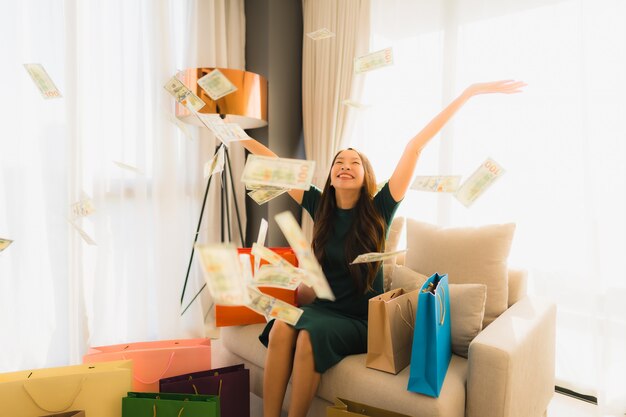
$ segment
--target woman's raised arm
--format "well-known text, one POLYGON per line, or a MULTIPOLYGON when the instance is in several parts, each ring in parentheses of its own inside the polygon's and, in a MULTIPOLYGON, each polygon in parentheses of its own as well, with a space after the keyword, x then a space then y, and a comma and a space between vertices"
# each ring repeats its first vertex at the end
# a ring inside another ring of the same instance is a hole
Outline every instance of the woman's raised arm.
POLYGON ((403 199, 410 184, 420 154, 425 145, 435 136, 452 117, 471 97, 481 94, 498 93, 510 94, 522 92, 522 88, 527 84, 519 81, 506 80, 501 81, 473 84, 467 88, 453 101, 433 119, 416 135, 409 141, 389 181, 389 186, 391 194, 395 201, 399 201, 403 199))

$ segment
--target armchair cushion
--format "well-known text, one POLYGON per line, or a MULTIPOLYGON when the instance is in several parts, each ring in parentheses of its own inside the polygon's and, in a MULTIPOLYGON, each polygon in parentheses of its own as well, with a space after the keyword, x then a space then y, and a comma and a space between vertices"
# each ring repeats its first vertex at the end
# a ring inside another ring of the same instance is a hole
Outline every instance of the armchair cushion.
POLYGON ((515 228, 514 223, 477 227, 455 228, 443 228, 408 218, 406 226, 407 234, 407 251, 405 261, 405 265, 413 270, 429 276, 436 272, 449 274, 449 283, 454 284, 474 283, 487 285, 487 295, 483 325, 486 326, 507 309, 508 301, 507 261, 515 228))

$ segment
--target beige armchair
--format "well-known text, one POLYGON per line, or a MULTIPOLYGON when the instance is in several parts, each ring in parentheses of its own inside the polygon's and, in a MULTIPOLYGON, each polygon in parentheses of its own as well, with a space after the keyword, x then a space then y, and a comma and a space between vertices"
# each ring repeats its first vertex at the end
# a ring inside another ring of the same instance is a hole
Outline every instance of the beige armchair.
MULTIPOLYGON (((365 364, 365 354, 349 356, 323 374, 308 416, 326 416, 326 407, 332 405, 336 396, 416 417, 539 417, 545 415, 554 391, 555 328, 556 310, 554 304, 526 294, 527 275, 523 270, 509 270, 505 277, 508 296, 507 308, 485 327, 470 344, 468 358, 453 354, 439 398, 433 398, 407 391, 409 366, 396 375, 367 368, 365 364)), ((250 370, 250 391, 263 398, 263 377, 266 349, 258 340, 263 324, 223 328, 214 355, 215 367, 243 362, 250 370)), ((388 250, 392 248, 394 235, 389 237, 388 250)), ((288 387, 285 410, 290 400, 290 387, 288 387)))

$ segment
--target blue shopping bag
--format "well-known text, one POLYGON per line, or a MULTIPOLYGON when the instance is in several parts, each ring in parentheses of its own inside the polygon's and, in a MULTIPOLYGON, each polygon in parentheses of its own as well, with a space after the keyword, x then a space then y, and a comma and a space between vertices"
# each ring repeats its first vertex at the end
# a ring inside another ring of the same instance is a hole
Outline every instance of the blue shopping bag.
POLYGON ((450 309, 448 286, 448 275, 435 273, 422 286, 419 292, 410 365, 410 374, 407 390, 423 394, 433 397, 439 396, 451 357, 451 340, 450 309))

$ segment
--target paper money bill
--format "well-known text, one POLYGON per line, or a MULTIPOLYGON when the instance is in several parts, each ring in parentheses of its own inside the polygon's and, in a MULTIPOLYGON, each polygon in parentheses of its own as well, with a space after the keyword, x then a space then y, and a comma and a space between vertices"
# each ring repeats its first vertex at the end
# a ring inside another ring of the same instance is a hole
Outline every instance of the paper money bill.
POLYGON ((455 194, 456 199, 468 208, 481 195, 500 177, 506 172, 497 162, 490 158, 487 159, 459 188, 455 194))
POLYGON ((253 287, 249 286, 248 288, 249 300, 246 304, 249 308, 258 313, 262 315, 269 321, 269 315, 272 309, 273 301, 275 298, 265 294, 253 287))
POLYGON ((144 175, 143 171, 142 171, 135 167, 118 161, 113 161, 117 166, 121 168, 135 173, 139 175, 144 175))
POLYGON ((243 253, 239 255, 239 261, 241 265, 242 269, 242 273, 244 284, 247 285, 251 284, 253 281, 253 275, 251 263, 251 258, 249 254, 243 253))
POLYGON ((79 234, 84 241, 88 244, 93 246, 97 245, 95 241, 77 224, 72 220, 68 218, 68 221, 79 234))
POLYGON ((250 300, 247 306, 254 311, 264 316, 268 321, 273 318, 280 320, 292 325, 296 324, 302 314, 303 310, 261 292, 257 289, 253 287, 249 287, 250 300))
POLYGON ((0 252, 4 251, 13 241, 8 239, 0 238, 0 252))
POLYGON ((221 125, 225 124, 224 119, 222 119, 220 115, 216 114, 212 114, 198 113, 198 116, 203 124, 212 131, 214 125, 221 125))
POLYGON ((166 113, 167 115, 168 120, 179 128, 182 133, 190 140, 193 140, 193 137, 190 131, 186 125, 174 115, 170 113, 166 113))
POLYGON ((371 105, 362 103, 347 99, 342 101, 342 104, 359 110, 363 110, 367 108, 371 107, 371 105))
POLYGON ((306 36, 313 40, 319 40, 328 38, 333 37, 336 35, 328 29, 326 28, 322 28, 315 31, 307 33, 306 36))
POLYGON ((260 190, 260 189, 264 190, 268 190, 277 191, 285 189, 284 187, 278 187, 259 184, 249 183, 245 183, 245 189, 248 191, 260 190))
POLYGON ((461 180, 461 176, 417 176, 410 187, 412 190, 436 192, 441 192, 450 193, 455 192, 458 188, 461 180))
POLYGON ((387 48, 382 50, 374 52, 355 58, 354 63, 354 72, 357 74, 369 71, 383 67, 388 66, 393 64, 393 53, 392 48, 387 48))
POLYGON ((83 217, 89 216, 95 212, 95 208, 92 199, 87 197, 82 199, 79 201, 71 205, 71 213, 74 218, 83 217))
POLYGON ((38 88, 44 99, 62 98, 62 96, 60 92, 41 64, 33 63, 23 65, 31 77, 33 81, 38 88))
POLYGON ((262 259, 266 260, 269 264, 282 267, 286 269, 294 269, 295 267, 284 258, 275 252, 268 248, 258 243, 253 243, 251 251, 251 254, 256 258, 262 259))
MULTIPOLYGON (((260 224, 256 242, 254 242, 264 248, 267 233, 268 229, 268 223, 266 219, 262 218, 260 224)), ((261 258, 255 255, 254 260, 254 274, 258 271, 260 266, 261 258)))
POLYGON ((186 107, 193 112, 197 112, 206 104, 187 87, 175 76, 168 80, 164 87, 177 101, 182 104, 186 107))
POLYGON ((301 275, 293 269, 286 269, 279 266, 269 265, 265 264, 256 273, 253 278, 253 285, 260 286, 282 288, 293 290, 297 288, 301 281, 300 279, 301 275))
POLYGON ((204 76, 197 81, 198 85, 214 100, 217 100, 237 90, 237 87, 221 72, 217 69, 215 69, 204 76))
POLYGON ((383 261, 389 259, 407 251, 407 249, 400 250, 391 252, 372 252, 358 255, 350 264, 366 263, 383 261))
POLYGON ((320 265, 314 255, 310 244, 306 239, 299 225, 290 211, 286 211, 276 215, 275 219, 280 228, 296 255, 300 268, 308 272, 312 282, 312 287, 318 297, 323 299, 336 300, 334 295, 320 265))
POLYGON ((225 158, 224 146, 220 146, 218 150, 210 161, 207 161, 204 165, 204 180, 208 179, 212 175, 223 171, 225 158))
POLYGON ((282 188, 278 190, 259 189, 251 191, 247 193, 259 206, 289 191, 289 189, 282 188))
POLYGON ((249 155, 246 162, 242 175, 242 182, 294 189, 308 190, 310 186, 314 172, 315 162, 307 160, 268 157, 255 155, 249 155))
POLYGON ((215 303, 219 305, 243 305, 247 303, 248 299, 248 295, 241 268, 236 247, 231 243, 225 244, 212 244, 204 245, 196 244, 196 249, 200 255, 205 281, 215 303))
POLYGON ((227 145, 233 141, 247 140, 251 138, 246 133, 238 124, 234 123, 224 123, 220 124, 213 124, 210 128, 217 138, 222 142, 227 145))
POLYGON ((301 315, 303 314, 303 310, 278 299, 275 299, 269 314, 269 317, 285 322, 293 326, 295 326, 299 320, 301 315))

